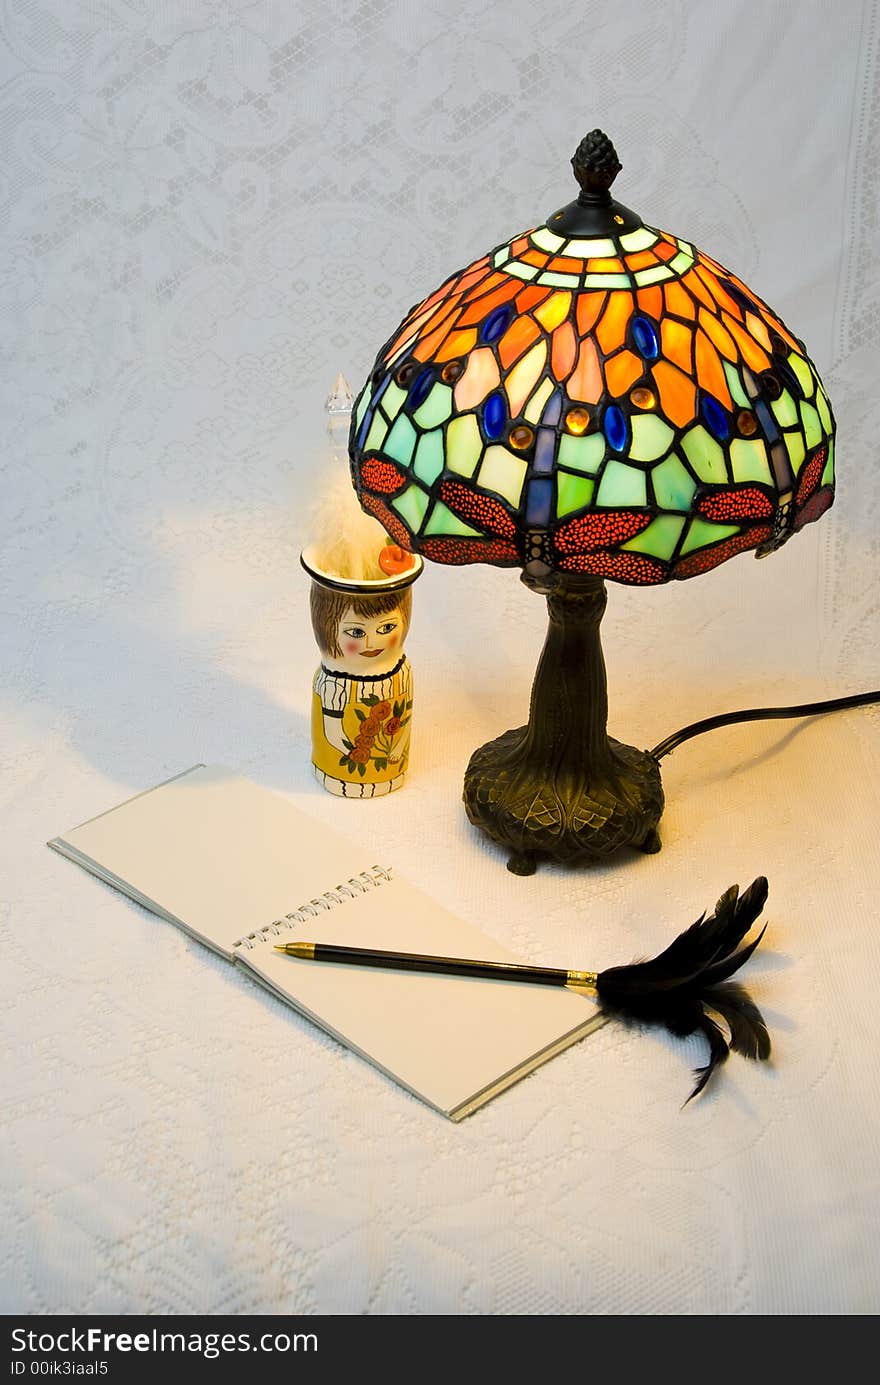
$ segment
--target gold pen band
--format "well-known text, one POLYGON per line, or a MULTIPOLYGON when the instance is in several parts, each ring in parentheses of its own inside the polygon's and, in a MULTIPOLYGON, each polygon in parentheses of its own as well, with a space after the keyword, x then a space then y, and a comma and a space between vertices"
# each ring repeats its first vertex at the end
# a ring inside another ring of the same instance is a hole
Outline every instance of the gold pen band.
POLYGON ((598 973, 591 971, 581 971, 568 969, 566 985, 581 986, 595 989, 597 983, 598 973))
POLYGON ((311 942, 301 942, 293 941, 280 945, 275 945, 275 950, 279 950, 295 957, 310 960, 314 960, 315 954, 315 944, 311 942))

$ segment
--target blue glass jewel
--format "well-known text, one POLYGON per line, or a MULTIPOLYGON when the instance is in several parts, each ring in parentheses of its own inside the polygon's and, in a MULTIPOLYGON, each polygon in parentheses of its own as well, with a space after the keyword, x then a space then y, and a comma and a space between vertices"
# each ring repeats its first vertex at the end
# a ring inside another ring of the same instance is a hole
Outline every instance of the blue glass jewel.
POLYGON ((659 343, 654 326, 646 317, 636 316, 632 323, 632 335, 635 346, 644 359, 654 360, 659 355, 659 343))
POLYGON ((427 367, 418 375, 413 385, 409 396, 408 407, 410 411, 415 411, 425 400, 430 391, 434 377, 434 372, 431 367, 427 367))
POLYGON ((611 405, 605 409, 603 424, 605 435, 611 447, 618 452, 623 451, 627 438, 627 427, 624 415, 617 406, 611 405))
POLYGON ((494 440, 500 437, 504 431, 506 423, 506 409, 504 395, 499 391, 489 396, 484 407, 484 428, 487 438, 494 440))
POLYGON ((552 477, 539 477, 529 481, 527 491, 526 520, 527 525, 538 528, 546 527, 549 523, 553 499, 554 482, 552 477))
POLYGON ((513 304, 504 304, 493 310, 484 321, 480 330, 480 338, 483 343, 490 344, 500 339, 506 330, 514 314, 513 304))
POLYGON ((703 395, 701 406, 703 417, 705 422, 712 433, 719 441, 723 442, 727 440, 730 434, 730 423, 726 413, 720 403, 712 395, 703 395))

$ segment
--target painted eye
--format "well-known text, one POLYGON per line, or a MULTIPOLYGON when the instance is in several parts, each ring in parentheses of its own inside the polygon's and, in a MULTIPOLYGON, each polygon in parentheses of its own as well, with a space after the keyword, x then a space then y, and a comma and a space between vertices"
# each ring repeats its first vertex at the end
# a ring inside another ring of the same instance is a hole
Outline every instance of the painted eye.
POLYGON ((364 638, 366 633, 364 629, 360 627, 349 627, 344 630, 344 634, 350 638, 355 639, 360 639, 364 638))
POLYGON ((377 634, 382 635, 387 635, 394 631, 397 627, 397 622, 391 621, 377 627, 377 634))

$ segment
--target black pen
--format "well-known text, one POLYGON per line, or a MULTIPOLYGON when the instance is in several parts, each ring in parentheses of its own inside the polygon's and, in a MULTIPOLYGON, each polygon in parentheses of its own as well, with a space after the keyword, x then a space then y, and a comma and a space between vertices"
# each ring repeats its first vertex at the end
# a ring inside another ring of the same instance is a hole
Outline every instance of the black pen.
POLYGON ((595 988, 597 980, 595 972, 441 956, 437 955, 389 951, 301 941, 275 945, 275 949, 300 959, 412 971, 428 972, 560 986, 568 985, 595 988))

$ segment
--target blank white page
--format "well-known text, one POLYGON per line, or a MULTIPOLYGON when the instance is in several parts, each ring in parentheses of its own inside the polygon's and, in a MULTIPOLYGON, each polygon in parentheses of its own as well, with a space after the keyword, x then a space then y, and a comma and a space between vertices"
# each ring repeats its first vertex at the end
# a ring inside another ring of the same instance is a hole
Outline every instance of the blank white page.
POLYGON ((229 958, 238 939, 372 866, 367 850, 309 817, 276 793, 218 766, 197 766, 50 841, 49 845, 155 912, 176 923, 229 958))
POLYGON ((396 970, 296 959, 274 950, 274 944, 293 939, 506 962, 523 962, 471 924, 458 918, 403 878, 391 878, 358 897, 236 950, 236 958, 253 971, 277 994, 446 1115, 458 1119, 605 1020, 592 1000, 567 989, 526 983, 396 970))

